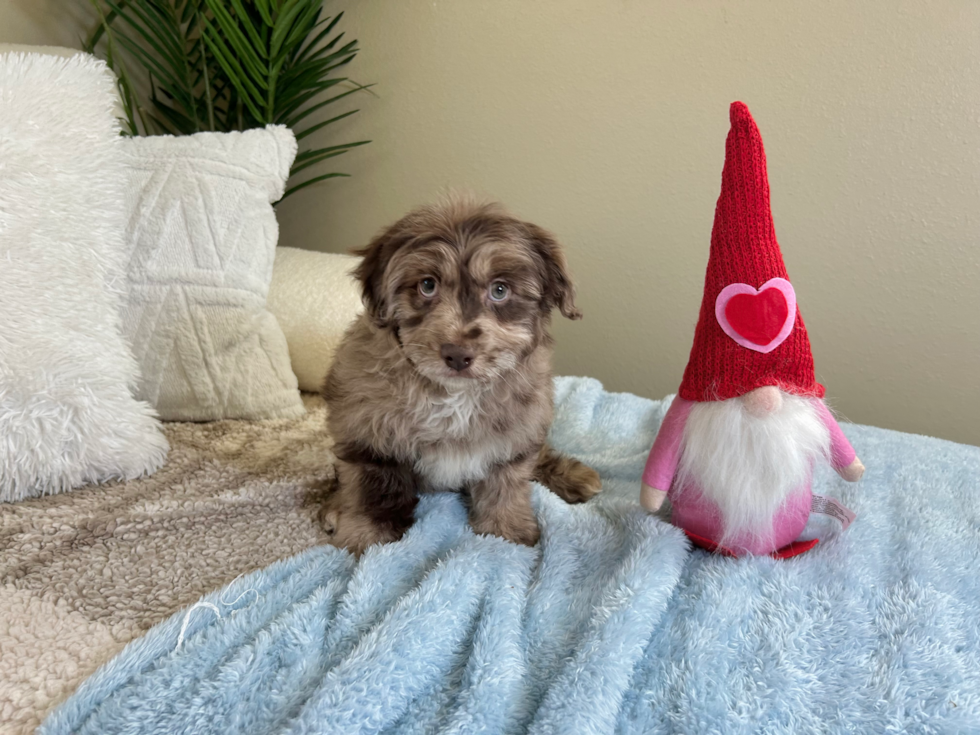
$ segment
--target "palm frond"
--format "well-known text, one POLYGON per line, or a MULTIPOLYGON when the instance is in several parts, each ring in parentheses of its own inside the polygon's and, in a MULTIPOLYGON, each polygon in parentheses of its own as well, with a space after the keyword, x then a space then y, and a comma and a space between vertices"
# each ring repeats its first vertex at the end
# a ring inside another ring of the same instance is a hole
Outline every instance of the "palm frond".
POLYGON ((286 190, 283 196, 283 199, 296 192, 308 186, 324 180, 341 177, 349 177, 349 174, 335 172, 318 176, 291 187, 286 190))
MULTIPOLYGON (((333 115, 298 130, 296 125, 351 95, 372 88, 335 75, 337 70, 353 61, 359 50, 356 40, 344 42, 344 33, 337 30, 344 13, 323 17, 323 0, 88 0, 98 11, 99 22, 86 39, 85 50, 102 55, 116 73, 124 112, 123 129, 129 135, 160 133, 188 134, 204 130, 224 131, 245 129, 275 123, 292 126, 299 142, 356 113, 357 109, 333 115), (150 79, 143 104, 132 76, 137 69, 140 77, 150 79), (338 95, 330 91, 340 83, 352 86, 338 95)), ((297 157, 293 173, 311 168, 368 142, 359 142, 304 148, 297 157)), ((346 175, 333 171, 313 177, 286 190, 286 196, 319 181, 346 175)))

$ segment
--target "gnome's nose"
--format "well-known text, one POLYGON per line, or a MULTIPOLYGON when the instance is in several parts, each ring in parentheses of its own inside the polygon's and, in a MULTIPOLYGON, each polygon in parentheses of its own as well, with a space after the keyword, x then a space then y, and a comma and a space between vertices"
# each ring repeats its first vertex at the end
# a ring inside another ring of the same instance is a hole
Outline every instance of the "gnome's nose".
POLYGON ((774 412, 778 411, 782 405, 782 396, 778 388, 774 386, 764 386, 753 390, 743 396, 743 400, 747 411, 752 415, 758 418, 763 418, 774 412))

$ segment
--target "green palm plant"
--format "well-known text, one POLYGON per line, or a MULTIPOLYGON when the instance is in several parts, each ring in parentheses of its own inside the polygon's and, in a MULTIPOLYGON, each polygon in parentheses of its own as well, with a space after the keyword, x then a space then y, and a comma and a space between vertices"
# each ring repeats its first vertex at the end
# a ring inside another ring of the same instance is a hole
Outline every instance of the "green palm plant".
MULTIPOLYGON (((277 123, 291 127, 301 147, 290 174, 298 174, 370 141, 359 141, 317 148, 302 143, 312 134, 359 111, 351 110, 314 123, 309 117, 342 99, 373 86, 357 84, 337 73, 358 53, 357 40, 345 42, 337 27, 343 14, 325 18, 321 0, 91 0, 100 21, 85 43, 87 52, 101 54, 117 75, 124 114, 124 132, 131 135, 165 133, 183 135, 197 132, 242 130, 277 123), (145 73, 149 91, 140 96, 135 68, 145 73)), ((331 172, 315 175, 287 189, 284 197, 316 182, 348 174, 331 172)))

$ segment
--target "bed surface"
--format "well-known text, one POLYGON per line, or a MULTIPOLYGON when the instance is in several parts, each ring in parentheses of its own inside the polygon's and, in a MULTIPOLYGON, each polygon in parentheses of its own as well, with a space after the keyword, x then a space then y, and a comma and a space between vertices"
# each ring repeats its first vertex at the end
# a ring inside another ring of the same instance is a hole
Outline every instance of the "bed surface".
POLYGON ((96 487, 0 506, 0 733, 31 733, 48 711, 127 644, 179 609, 239 576, 324 542, 304 499, 333 473, 333 458, 325 432, 325 407, 318 396, 304 396, 308 414, 299 420, 258 422, 172 423, 163 425, 172 449, 166 466, 148 479, 96 487))
MULTIPOLYGON (((816 473, 814 491, 842 499, 859 517, 844 534, 827 525, 815 550, 789 561, 760 558, 733 560, 691 551, 682 533, 641 511, 635 501, 639 475, 668 402, 605 392, 594 379, 559 378, 552 443, 599 469, 606 491, 586 506, 568 506, 539 486, 534 496, 544 535, 532 550, 471 533, 459 497, 446 493, 423 498, 415 527, 398 543, 369 550, 359 562, 331 547, 317 547, 244 577, 157 625, 89 679, 45 723, 42 733, 129 733, 152 721, 160 732, 525 732, 562 733, 741 732, 956 732, 976 730, 980 717, 980 502, 980 448, 850 424, 842 427, 869 469, 859 485, 847 485, 829 470, 816 473)), ((261 490, 268 480, 248 468, 259 457, 235 442, 200 464, 202 475, 227 478, 221 498, 251 494, 254 507, 277 497, 297 537, 266 546, 267 559, 317 543, 300 499, 325 451, 307 436, 307 449, 294 458, 277 449, 276 492, 261 490)), ((195 580, 142 617, 134 612, 163 587, 158 583, 135 594, 115 588, 98 593, 128 611, 130 638, 203 589, 235 576, 247 563, 215 568, 202 562, 195 580)), ((60 690, 65 693, 97 663, 92 656, 60 690)))

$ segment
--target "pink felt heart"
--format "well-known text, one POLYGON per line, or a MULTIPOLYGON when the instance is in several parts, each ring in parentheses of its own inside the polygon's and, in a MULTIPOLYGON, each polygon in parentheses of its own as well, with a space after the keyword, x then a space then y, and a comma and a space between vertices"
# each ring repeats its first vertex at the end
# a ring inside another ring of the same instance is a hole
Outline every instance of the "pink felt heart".
POLYGON ((717 297, 715 307, 716 318, 725 333, 741 346, 764 354, 772 351, 788 337, 794 325, 796 312, 796 298, 792 283, 782 278, 773 278, 765 283, 758 290, 747 284, 736 283, 726 286, 717 297))

